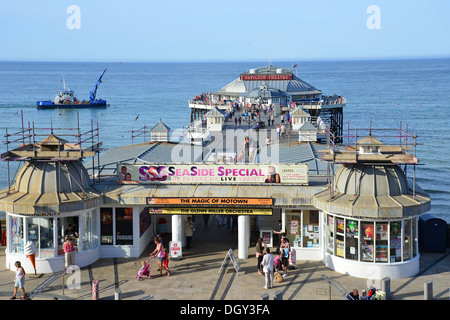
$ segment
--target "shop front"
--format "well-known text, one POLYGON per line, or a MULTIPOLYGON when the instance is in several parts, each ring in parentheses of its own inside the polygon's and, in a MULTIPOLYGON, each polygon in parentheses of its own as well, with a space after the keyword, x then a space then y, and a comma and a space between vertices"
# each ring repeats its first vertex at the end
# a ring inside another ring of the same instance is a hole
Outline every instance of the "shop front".
POLYGON ((309 207, 308 208, 298 209, 284 209, 284 218, 286 238, 289 240, 291 248, 296 252, 297 260, 321 260, 323 257, 322 230, 321 226, 322 220, 320 217, 319 210, 309 207))
POLYGON ((27 270, 35 270, 39 273, 46 273, 64 269, 64 256, 63 245, 65 236, 69 235, 75 244, 76 254, 75 263, 80 267, 91 264, 99 258, 99 248, 97 226, 98 228, 98 217, 97 210, 80 211, 51 217, 43 216, 24 216, 7 213, 7 229, 9 232, 7 246, 7 265, 9 269, 13 269, 15 261, 21 261, 27 270), (35 249, 35 266, 31 261, 27 256, 27 248, 32 243, 35 249))
POLYGON ((356 219, 352 217, 323 213, 323 230, 325 247, 325 264, 339 272, 346 273, 365 278, 378 278, 382 275, 397 278, 405 275, 416 274, 419 270, 419 258, 417 232, 417 216, 404 219, 381 220, 367 219, 356 219))

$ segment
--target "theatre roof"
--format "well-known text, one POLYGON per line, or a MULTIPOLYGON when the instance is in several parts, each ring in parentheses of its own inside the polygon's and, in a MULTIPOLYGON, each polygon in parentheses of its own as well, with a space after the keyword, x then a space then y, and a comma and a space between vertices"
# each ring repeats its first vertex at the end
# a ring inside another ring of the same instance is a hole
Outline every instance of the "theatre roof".
POLYGON ((239 75, 241 76, 214 93, 216 95, 228 95, 243 96, 250 95, 252 91, 259 88, 262 85, 266 85, 268 89, 280 90, 283 93, 294 95, 302 95, 307 94, 314 95, 321 94, 322 92, 306 82, 294 75, 290 69, 275 67, 277 66, 268 66, 249 70, 239 75), (268 75, 276 76, 278 75, 289 77, 284 80, 246 80, 245 76, 259 76, 268 75))

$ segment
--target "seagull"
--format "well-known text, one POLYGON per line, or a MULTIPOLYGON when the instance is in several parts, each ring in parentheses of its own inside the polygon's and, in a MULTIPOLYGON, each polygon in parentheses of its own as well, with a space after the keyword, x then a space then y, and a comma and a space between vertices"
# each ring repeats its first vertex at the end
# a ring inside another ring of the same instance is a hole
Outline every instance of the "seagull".
POLYGON ((137 115, 137 118, 136 116, 135 120, 136 122, 139 117, 139 115, 137 115))

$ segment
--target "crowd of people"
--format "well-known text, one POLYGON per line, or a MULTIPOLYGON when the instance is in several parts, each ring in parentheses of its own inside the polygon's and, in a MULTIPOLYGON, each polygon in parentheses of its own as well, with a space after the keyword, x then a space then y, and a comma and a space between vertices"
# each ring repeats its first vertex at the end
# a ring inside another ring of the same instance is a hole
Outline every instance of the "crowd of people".
POLYGON ((376 290, 375 288, 371 286, 368 291, 364 290, 364 289, 361 291, 361 295, 359 295, 359 293, 357 289, 353 289, 352 291, 348 293, 347 299, 350 300, 375 300, 376 296, 376 290))

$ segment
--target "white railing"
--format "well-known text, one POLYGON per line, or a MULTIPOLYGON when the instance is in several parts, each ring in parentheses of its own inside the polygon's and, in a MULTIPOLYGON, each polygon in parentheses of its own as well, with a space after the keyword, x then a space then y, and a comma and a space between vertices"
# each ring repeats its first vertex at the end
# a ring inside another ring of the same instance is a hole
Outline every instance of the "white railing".
POLYGON ((330 100, 310 101, 296 101, 296 105, 298 106, 307 107, 319 107, 323 105, 342 105, 346 104, 346 100, 345 98, 341 98, 339 99, 330 100))

